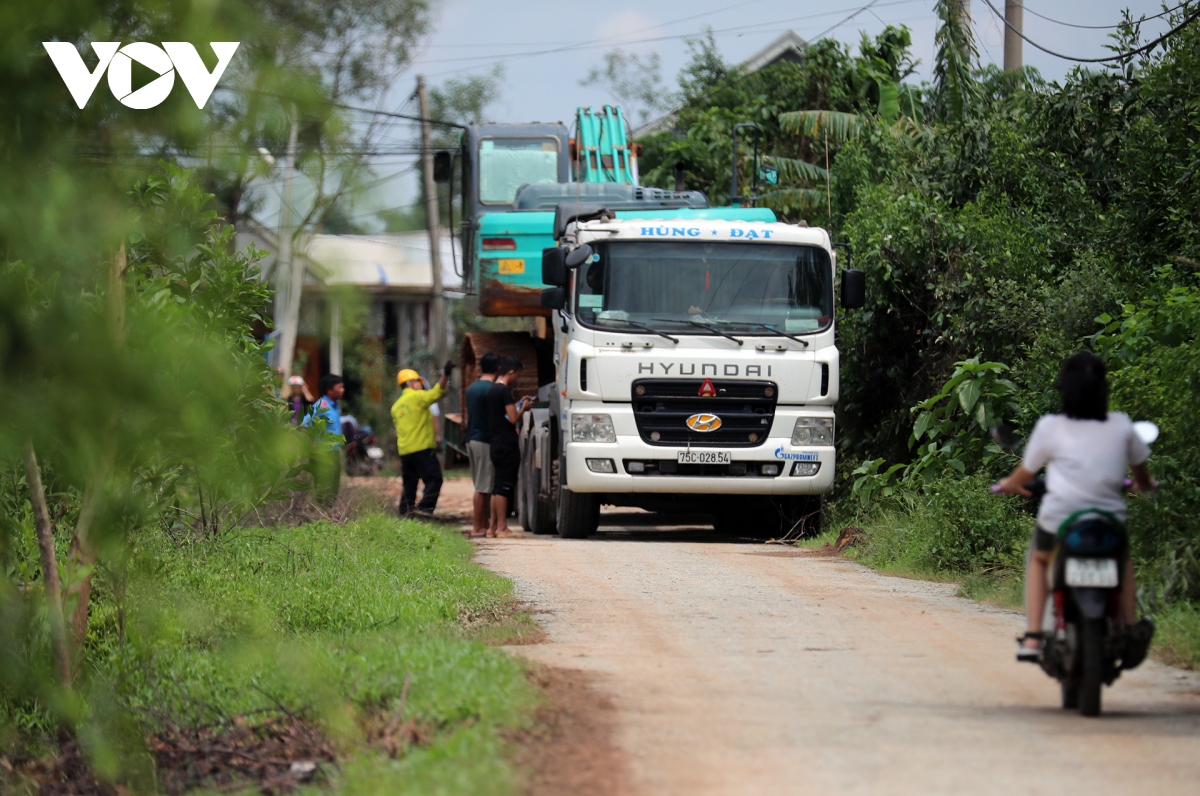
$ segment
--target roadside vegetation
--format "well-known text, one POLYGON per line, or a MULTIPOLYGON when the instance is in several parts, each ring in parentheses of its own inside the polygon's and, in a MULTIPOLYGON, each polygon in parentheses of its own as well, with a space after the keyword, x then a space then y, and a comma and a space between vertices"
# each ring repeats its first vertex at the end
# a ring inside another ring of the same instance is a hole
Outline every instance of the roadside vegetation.
POLYGON ((216 6, 93 0, 64 4, 15 0, 0 9, 5 36, 0 52, 0 381, 8 400, 0 428, 0 792, 147 793, 242 789, 279 793, 309 781, 346 793, 505 793, 517 779, 504 757, 503 731, 525 725, 536 697, 515 660, 484 642, 517 638, 529 628, 511 609, 509 584, 470 563, 468 544, 445 530, 369 514, 343 525, 302 518, 346 513, 308 507, 309 463, 333 439, 291 425, 265 354, 274 297, 257 252, 235 250, 234 226, 254 211, 276 177, 264 152, 282 154, 291 136, 296 154, 298 234, 338 221, 339 203, 365 182, 381 126, 360 124, 344 104, 373 105, 429 28, 425 0, 259 4, 227 0, 216 6), (207 42, 240 42, 238 55, 202 111, 180 84, 154 111, 127 109, 102 81, 83 109, 73 102, 41 42, 73 41, 92 70, 91 41, 195 42, 207 59, 207 42))
MULTIPOLYGON (((985 487, 1017 462, 988 441, 989 426, 1002 421, 1027 433, 1040 415, 1057 410, 1055 382, 1062 359, 1083 347, 1106 358, 1113 387, 1111 408, 1162 427, 1150 466, 1163 487, 1155 496, 1131 498, 1130 526, 1141 585, 1140 605, 1160 622, 1159 655, 1194 666, 1200 655, 1200 445, 1194 421, 1200 409, 1200 193, 1197 189, 1200 73, 1200 5, 1187 2, 1165 16, 1176 32, 1148 50, 1135 18, 1115 29, 1108 63, 1079 65, 1060 83, 1046 82, 1033 68, 1010 74, 980 63, 961 2, 939 0, 940 26, 931 83, 913 84, 909 33, 900 27, 863 40, 857 54, 835 41, 813 42, 801 64, 777 64, 750 75, 723 61, 711 38, 693 41, 693 60, 680 76, 676 114, 644 143, 643 171, 656 185, 672 186, 676 165, 685 170, 687 184, 719 200, 728 195, 731 126, 747 119, 760 124, 764 162, 778 169, 778 185, 760 184, 760 201, 783 218, 825 226, 848 247, 841 260, 868 272, 868 306, 839 319, 842 372, 837 436, 842 472, 825 527, 862 527, 856 555, 873 567, 963 581, 969 593, 1017 604, 1031 517, 1022 501, 988 495, 985 487)), ((748 193, 754 167, 748 145, 739 161, 740 183, 748 193)))
MULTIPOLYGON (((471 563, 471 547, 460 535, 432 525, 371 513, 343 525, 323 521, 300 526, 241 530, 217 540, 197 542, 153 536, 133 552, 126 581, 119 590, 100 582, 87 643, 88 668, 76 681, 77 692, 94 700, 81 710, 78 754, 91 761, 98 780, 177 792, 195 787, 292 786, 314 779, 338 793, 509 793, 518 779, 505 759, 504 732, 528 724, 537 696, 518 661, 484 641, 518 639, 532 628, 530 620, 511 609, 511 583, 471 563)), ((38 759, 55 751, 36 747, 54 737, 59 716, 32 690, 0 702, 0 722, 23 733, 23 743, 8 737, 8 792, 22 792, 23 775, 41 774, 41 786, 68 772, 69 755, 48 773, 38 759)))

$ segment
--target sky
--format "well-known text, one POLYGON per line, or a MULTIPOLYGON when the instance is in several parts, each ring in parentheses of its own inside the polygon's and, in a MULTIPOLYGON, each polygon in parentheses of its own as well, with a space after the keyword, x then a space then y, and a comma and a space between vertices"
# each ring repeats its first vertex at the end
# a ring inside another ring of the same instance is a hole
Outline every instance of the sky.
MULTIPOLYGON (((593 67, 601 65, 604 54, 617 47, 645 56, 659 54, 666 91, 675 88, 677 74, 688 58, 687 37, 700 35, 710 26, 724 58, 733 64, 747 59, 789 28, 810 42, 825 35, 847 43, 856 53, 862 30, 873 36, 887 25, 908 25, 913 37, 912 55, 920 61, 915 78, 928 80, 934 57, 934 0, 877 0, 866 9, 867 0, 641 0, 610 0, 603 4, 540 0, 435 0, 434 27, 409 67, 396 81, 383 108, 416 114, 416 102, 410 100, 419 73, 434 87, 451 78, 503 70, 499 99, 489 108, 489 120, 506 122, 563 121, 569 125, 576 108, 615 102, 601 87, 579 85, 593 67)), ((1046 48, 1078 58, 1108 56, 1107 38, 1127 7, 1135 16, 1159 14, 1163 6, 1156 0, 1025 0, 1024 34, 1046 48)), ((417 175, 412 163, 391 158, 376 171, 384 181, 359 199, 352 215, 361 218, 373 210, 408 205, 416 198, 417 175)), ((982 0, 968 0, 982 63, 1003 64, 1003 23, 982 0)), ((1042 52, 1025 43, 1024 60, 1049 80, 1061 80, 1075 64, 1042 52)), ((1142 41, 1148 41, 1169 29, 1164 17, 1144 23, 1142 41)), ((392 127, 391 144, 415 143, 416 128, 392 127)), ((1003 14, 1004 0, 990 1, 1003 14)))

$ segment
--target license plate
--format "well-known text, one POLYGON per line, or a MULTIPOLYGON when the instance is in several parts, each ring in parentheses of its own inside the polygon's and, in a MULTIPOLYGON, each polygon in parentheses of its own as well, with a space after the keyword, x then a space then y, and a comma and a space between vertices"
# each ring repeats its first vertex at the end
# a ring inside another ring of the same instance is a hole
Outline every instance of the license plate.
POLYGON ((381 447, 373 446, 368 446, 366 452, 369 459, 382 459, 384 456, 384 452, 381 447))
POLYGON ((677 453, 677 463, 682 464, 731 464, 732 460, 732 455, 730 451, 681 451, 677 453))
POLYGON ((1065 580, 1067 585, 1074 587, 1111 588, 1118 586, 1118 568, 1116 559, 1090 559, 1070 558, 1066 561, 1065 580))

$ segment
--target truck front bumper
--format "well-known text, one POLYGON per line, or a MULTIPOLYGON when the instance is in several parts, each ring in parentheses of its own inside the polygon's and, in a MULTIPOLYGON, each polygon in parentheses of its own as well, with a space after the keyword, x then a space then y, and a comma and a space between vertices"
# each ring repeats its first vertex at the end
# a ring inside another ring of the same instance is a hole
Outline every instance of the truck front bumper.
MULTIPOLYGON (((632 429, 632 417, 627 420, 611 404, 595 410, 611 414, 617 431, 617 443, 566 441, 566 486, 573 492, 646 493, 690 493, 697 495, 823 495, 833 487, 836 450, 832 447, 800 447, 791 443, 792 428, 798 417, 833 417, 832 407, 805 407, 806 411, 780 406, 768 440, 756 448, 731 448, 733 467, 689 467, 677 465, 678 453, 686 448, 673 445, 651 445, 636 433, 621 433, 632 429), (797 468, 810 469, 815 462, 819 466, 815 475, 797 474, 797 468), (776 475, 763 474, 763 464, 779 467, 776 475), (643 473, 630 472, 637 462, 641 462, 643 473), (610 466, 613 472, 597 472, 610 466)), ((691 450, 720 450, 716 448, 695 448, 691 450)))

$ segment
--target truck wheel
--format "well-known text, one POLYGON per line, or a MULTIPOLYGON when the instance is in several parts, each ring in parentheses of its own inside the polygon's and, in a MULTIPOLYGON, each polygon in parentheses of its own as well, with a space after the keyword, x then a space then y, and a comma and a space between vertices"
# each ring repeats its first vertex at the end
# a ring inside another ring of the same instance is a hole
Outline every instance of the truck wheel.
POLYGON ((528 492, 528 479, 523 462, 519 472, 517 485, 514 497, 516 504, 516 516, 517 522, 524 531, 532 533, 530 518, 528 492))
POLYGON ((587 493, 576 493, 564 488, 560 490, 557 517, 558 534, 563 538, 575 539, 588 537, 596 531, 599 521, 599 495, 587 493))
MULTIPOLYGON (((539 535, 553 535, 557 530, 556 504, 549 498, 540 495, 538 482, 536 479, 531 481, 531 495, 530 510, 533 533, 539 535)), ((557 473, 558 462, 553 462, 551 473, 551 494, 557 493, 558 482, 557 473)), ((537 471, 531 467, 531 472, 537 471)))
POLYGON ((553 506, 549 501, 539 495, 539 489, 537 471, 531 462, 522 466, 522 482, 520 487, 522 499, 522 526, 527 532, 537 535, 553 534, 555 530, 555 520, 553 506))

